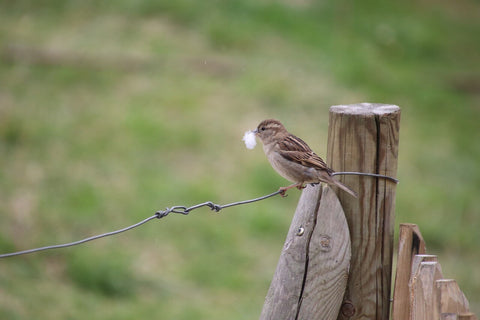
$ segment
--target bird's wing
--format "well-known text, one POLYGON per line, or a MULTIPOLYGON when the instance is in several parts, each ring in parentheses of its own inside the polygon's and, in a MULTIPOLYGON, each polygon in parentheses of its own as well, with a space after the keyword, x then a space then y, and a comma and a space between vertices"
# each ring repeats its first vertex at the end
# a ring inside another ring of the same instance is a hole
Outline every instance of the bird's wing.
POLYGON ((291 135, 283 139, 279 144, 279 154, 288 160, 292 161, 307 167, 312 167, 319 170, 325 170, 329 173, 333 173, 333 170, 329 168, 322 158, 321 158, 311 150, 311 148, 301 139, 293 135, 291 135))

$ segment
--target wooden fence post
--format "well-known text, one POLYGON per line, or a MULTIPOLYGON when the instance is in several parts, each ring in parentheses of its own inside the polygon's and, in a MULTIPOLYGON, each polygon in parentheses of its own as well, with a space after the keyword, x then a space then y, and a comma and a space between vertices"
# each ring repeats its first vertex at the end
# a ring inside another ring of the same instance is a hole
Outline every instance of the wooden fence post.
POLYGON ((350 243, 348 227, 343 211, 336 195, 330 187, 308 186, 302 193, 285 242, 260 318, 262 320, 322 319, 320 320, 336 319, 342 300, 346 285, 350 258, 350 243))
MULTIPOLYGON (((395 183, 388 180, 362 176, 341 176, 341 181, 359 193, 359 197, 356 199, 341 191, 336 191, 344 210, 350 231, 352 253, 349 277, 344 302, 338 319, 389 319, 393 244, 395 192, 395 183)), ((336 171, 351 171, 375 173, 396 177, 398 153, 400 110, 399 106, 380 104, 360 103, 362 104, 331 106, 330 113, 327 163, 336 171)))

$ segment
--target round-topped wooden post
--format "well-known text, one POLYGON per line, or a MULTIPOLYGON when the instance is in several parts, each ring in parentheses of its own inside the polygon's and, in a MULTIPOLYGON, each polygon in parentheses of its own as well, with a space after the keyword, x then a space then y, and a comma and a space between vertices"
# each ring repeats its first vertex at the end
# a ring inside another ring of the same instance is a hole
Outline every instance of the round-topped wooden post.
MULTIPOLYGON (((346 310, 350 312, 340 312, 338 319, 389 319, 393 247, 395 194, 396 184, 389 180, 364 176, 345 175, 339 179, 358 193, 358 200, 340 191, 336 191, 343 207, 350 231, 352 257, 351 258, 349 278, 343 304, 341 310, 346 310)), ((400 115, 400 108, 394 105, 367 103, 332 106, 330 110, 327 162, 335 171, 351 171, 373 173, 396 177, 397 169, 400 115)))

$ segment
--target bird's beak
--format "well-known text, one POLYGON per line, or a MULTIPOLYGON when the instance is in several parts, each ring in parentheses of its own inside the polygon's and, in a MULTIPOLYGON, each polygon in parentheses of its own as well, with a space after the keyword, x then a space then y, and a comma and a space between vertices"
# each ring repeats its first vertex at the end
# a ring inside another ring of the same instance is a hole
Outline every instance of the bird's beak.
POLYGON ((258 134, 258 129, 256 129, 252 131, 255 135, 258 134))

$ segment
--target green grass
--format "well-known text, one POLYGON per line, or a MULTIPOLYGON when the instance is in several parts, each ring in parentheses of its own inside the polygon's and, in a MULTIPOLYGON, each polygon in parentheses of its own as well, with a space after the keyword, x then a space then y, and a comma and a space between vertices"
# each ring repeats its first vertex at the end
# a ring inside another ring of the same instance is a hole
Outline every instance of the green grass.
MULTIPOLYGON (((267 117, 277 117, 324 156, 329 106, 367 101, 393 103, 402 107, 396 222, 418 223, 431 253, 438 254, 445 277, 457 279, 476 313, 480 313, 480 257, 478 253, 480 213, 477 192, 480 188, 480 114, 479 3, 465 0, 454 3, 397 3, 383 6, 372 0, 353 5, 349 2, 199 1, 117 1, 113 7, 108 1, 0 1, 0 204, 0 245, 1 253, 76 240, 132 224, 170 205, 190 205, 209 200, 222 204, 270 193, 286 182, 269 167, 260 148, 246 150, 241 140, 242 133, 267 117)), ((287 199, 276 198, 215 213, 202 208, 187 217, 173 215, 118 236, 71 248, 0 260, 0 319, 125 319, 155 317, 170 319, 258 319, 299 194, 293 190, 287 199)))

